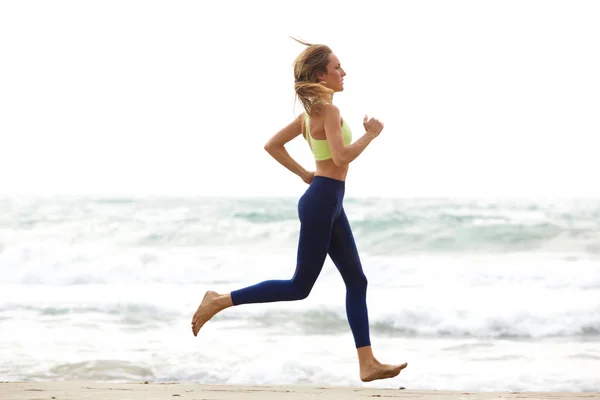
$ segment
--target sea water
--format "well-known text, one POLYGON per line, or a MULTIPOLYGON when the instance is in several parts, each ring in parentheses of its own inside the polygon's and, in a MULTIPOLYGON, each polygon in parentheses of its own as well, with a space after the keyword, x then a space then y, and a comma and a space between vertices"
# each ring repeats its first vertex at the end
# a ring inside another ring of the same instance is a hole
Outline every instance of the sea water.
POLYGON ((481 390, 600 390, 600 200, 489 200, 345 198, 345 204, 368 280, 368 305, 373 349, 380 362, 410 364, 398 378, 361 384, 354 345, 345 314, 345 289, 341 277, 329 258, 309 297, 303 301, 248 305, 227 309, 205 325, 196 338, 191 331, 191 318, 206 290, 226 292, 268 279, 289 279, 294 273, 299 226, 296 198, 170 198, 0 197, 0 380, 83 380, 267 384, 362 385, 391 388, 481 390))

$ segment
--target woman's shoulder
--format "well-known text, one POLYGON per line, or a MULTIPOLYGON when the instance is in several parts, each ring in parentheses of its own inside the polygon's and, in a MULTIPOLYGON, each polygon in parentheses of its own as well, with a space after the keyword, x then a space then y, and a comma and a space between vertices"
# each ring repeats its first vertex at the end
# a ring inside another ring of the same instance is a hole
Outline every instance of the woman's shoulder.
POLYGON ((313 109, 317 115, 325 119, 333 117, 340 117, 340 111, 338 107, 333 104, 329 103, 321 103, 316 105, 315 105, 313 109))

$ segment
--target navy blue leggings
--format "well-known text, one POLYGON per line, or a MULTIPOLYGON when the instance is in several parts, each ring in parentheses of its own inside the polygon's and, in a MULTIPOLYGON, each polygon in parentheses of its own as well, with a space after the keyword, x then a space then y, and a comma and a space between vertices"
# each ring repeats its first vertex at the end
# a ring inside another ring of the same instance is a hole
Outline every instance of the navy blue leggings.
POLYGON ((339 271, 346 285, 346 314, 357 348, 370 345, 368 314, 366 302, 367 280, 362 268, 357 249, 349 223, 343 208, 343 200, 345 189, 345 182, 321 176, 315 176, 309 187, 298 202, 298 212, 301 224, 295 272, 291 280, 269 280, 231 292, 233 305, 300 300, 306 298, 309 294, 322 269, 327 253, 339 271))

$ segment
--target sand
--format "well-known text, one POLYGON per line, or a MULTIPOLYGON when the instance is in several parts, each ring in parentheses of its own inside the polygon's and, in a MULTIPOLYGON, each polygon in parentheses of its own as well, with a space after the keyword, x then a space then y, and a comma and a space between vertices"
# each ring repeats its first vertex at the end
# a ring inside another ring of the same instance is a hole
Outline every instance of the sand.
POLYGON ((0 382, 0 399, 57 400, 82 399, 125 400, 179 399, 184 400, 222 400, 260 399, 305 400, 316 398, 325 400, 382 399, 465 400, 488 399, 600 399, 600 392, 569 392, 565 393, 547 392, 466 392, 423 390, 377 389, 346 387, 327 387, 294 385, 290 386, 261 386, 152 383, 106 383, 67 381, 55 382, 0 382))

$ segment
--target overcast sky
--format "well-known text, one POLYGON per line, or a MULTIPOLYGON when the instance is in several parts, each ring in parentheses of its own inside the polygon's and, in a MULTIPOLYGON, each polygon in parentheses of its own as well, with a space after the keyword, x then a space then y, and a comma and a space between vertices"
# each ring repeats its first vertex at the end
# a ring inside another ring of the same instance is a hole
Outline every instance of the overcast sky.
MULTIPOLYGON (((484 1, 240 1, 17 1, 0 1, 0 194, 190 195, 299 195, 307 186, 269 157, 263 149, 265 141, 302 111, 294 104, 292 62, 302 48, 287 35, 330 45, 347 72, 345 91, 334 98, 357 139, 363 133, 362 120, 365 113, 385 122, 385 130, 351 166, 347 184, 348 196, 589 197, 600 197, 600 1, 484 1)), ((308 169, 314 169, 311 152, 300 136, 287 148, 308 169)))

